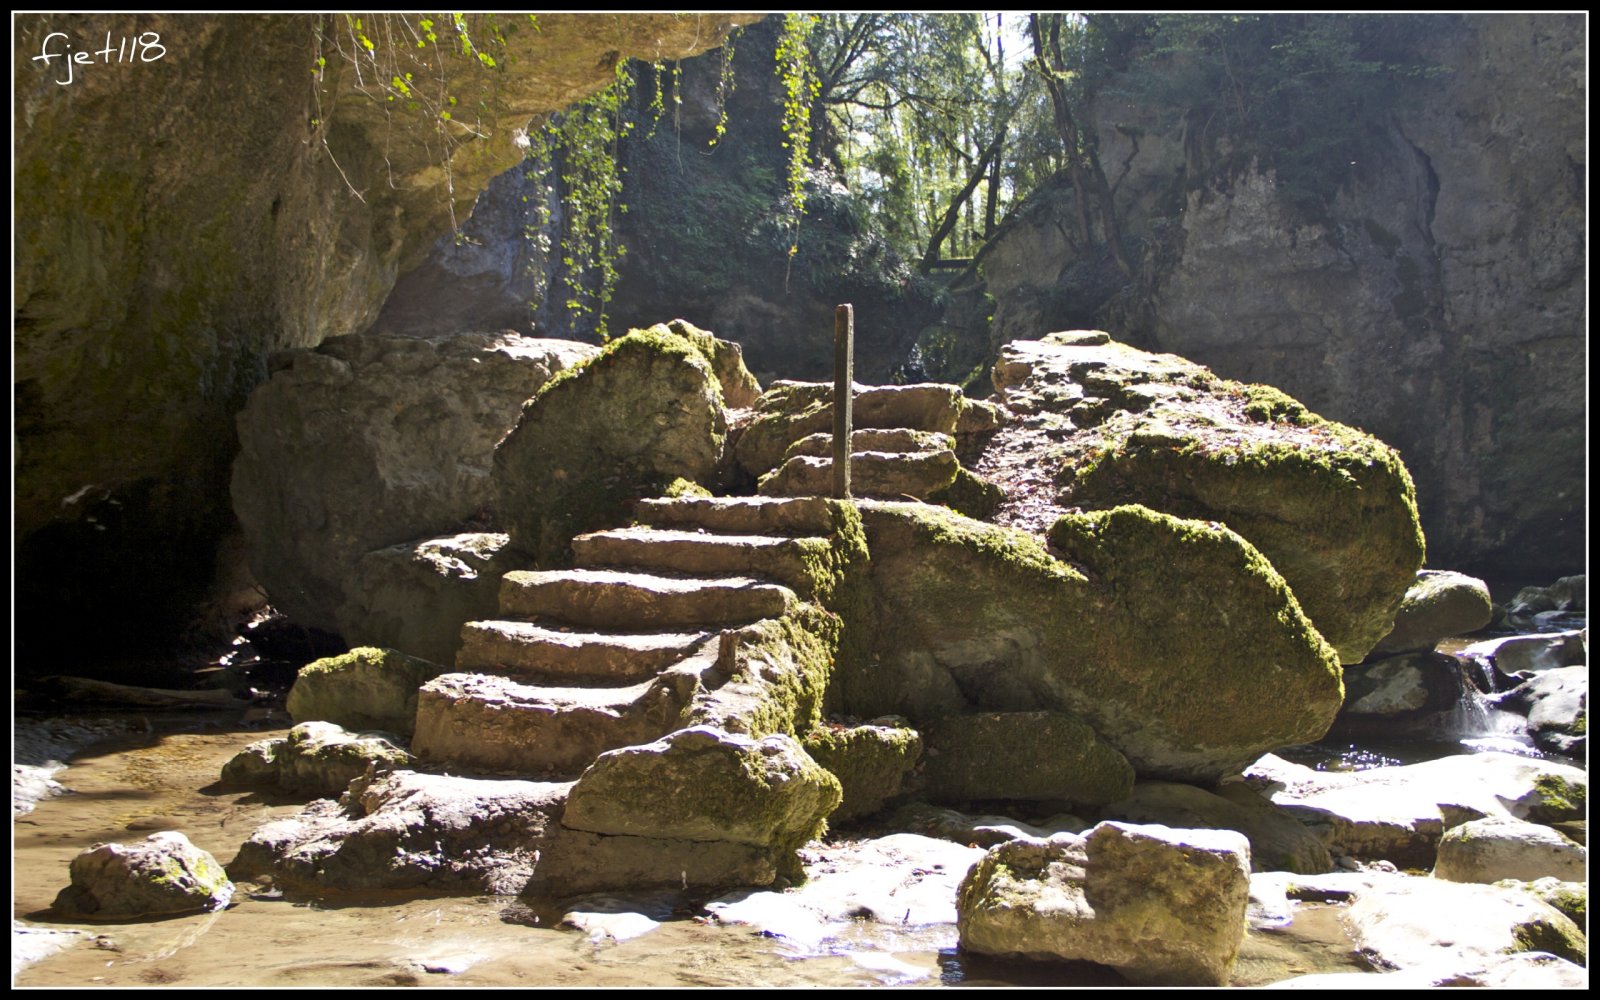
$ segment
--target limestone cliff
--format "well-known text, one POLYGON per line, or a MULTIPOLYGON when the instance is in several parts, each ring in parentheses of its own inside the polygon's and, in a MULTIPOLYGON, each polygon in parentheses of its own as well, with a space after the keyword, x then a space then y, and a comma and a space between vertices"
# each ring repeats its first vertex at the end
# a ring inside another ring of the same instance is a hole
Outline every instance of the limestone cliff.
POLYGON ((1327 417, 1360 427, 1398 448, 1414 476, 1432 564, 1470 569, 1489 578, 1551 578, 1574 570, 1583 551, 1585 494, 1585 32, 1581 14, 1433 17, 1422 39, 1422 55, 1437 71, 1395 84, 1400 92, 1341 176, 1337 197, 1313 211, 1295 202, 1273 170, 1233 157, 1218 129, 1162 115, 1115 85, 1103 87, 1094 111, 1102 161, 1113 178, 1128 234, 1144 251, 1141 270, 1129 280, 1107 259, 1072 247, 1072 192, 1062 184, 1040 190, 985 255, 984 274, 996 302, 991 345, 1060 328, 1099 325, 1140 346, 1180 354, 1231 378, 1275 385, 1327 417))
MULTIPOLYGON (((211 579, 216 542, 229 523, 227 471, 236 446, 231 418, 266 372, 267 354, 359 330, 371 322, 398 273, 468 208, 489 178, 516 161, 515 130, 600 88, 622 58, 681 58, 718 45, 729 27, 756 15, 608 14, 504 15, 493 47, 480 21, 478 40, 497 55, 492 71, 474 59, 435 57, 430 66, 464 111, 444 122, 358 93, 357 68, 370 91, 374 66, 339 54, 361 51, 343 17, 268 15, 20 15, 14 23, 15 306, 16 531, 20 618, 43 631, 53 618, 98 614, 105 638, 168 637, 211 579)), ((391 19, 364 27, 386 45, 379 29, 402 27, 391 19)))

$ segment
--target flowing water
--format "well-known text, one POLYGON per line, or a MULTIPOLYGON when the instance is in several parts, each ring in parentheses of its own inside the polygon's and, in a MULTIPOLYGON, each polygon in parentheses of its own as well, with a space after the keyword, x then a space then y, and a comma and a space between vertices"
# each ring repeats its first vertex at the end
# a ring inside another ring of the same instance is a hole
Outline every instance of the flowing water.
MULTIPOLYGON (((984 959, 959 953, 953 924, 910 928, 858 920, 820 941, 800 942, 717 924, 691 901, 643 897, 633 905, 589 907, 625 911, 581 929, 559 926, 560 913, 537 912, 511 897, 289 899, 243 887, 232 906, 217 913, 149 921, 96 925, 56 921, 46 910, 67 882, 71 857, 96 842, 137 839, 157 830, 177 829, 225 862, 260 823, 297 812, 299 804, 256 794, 209 790, 223 763, 247 743, 283 732, 281 728, 252 728, 224 719, 182 721, 155 721, 150 732, 121 737, 81 755, 58 779, 72 791, 14 819, 14 911, 22 929, 14 935, 14 985, 25 987, 144 986, 844 986, 1088 986, 1121 984, 1114 972, 1091 966, 984 959), (44 955, 16 972, 17 953, 44 955)), ((1250 932, 1232 976, 1235 985, 1259 985, 1310 972, 1367 971, 1342 928, 1336 906, 1302 903, 1290 925, 1250 932)))

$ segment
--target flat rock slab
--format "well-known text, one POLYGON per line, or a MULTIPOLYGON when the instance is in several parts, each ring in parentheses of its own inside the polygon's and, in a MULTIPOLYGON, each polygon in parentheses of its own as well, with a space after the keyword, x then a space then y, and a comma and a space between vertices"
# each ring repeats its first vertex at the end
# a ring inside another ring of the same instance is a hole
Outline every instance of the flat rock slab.
POLYGON ((267 785, 312 797, 335 797, 343 793, 352 781, 372 771, 383 772, 406 768, 414 759, 395 739, 381 734, 353 734, 330 722, 308 722, 296 725, 283 737, 252 743, 222 767, 221 780, 229 786, 267 785))
POLYGON ((680 726, 700 682, 693 670, 670 671, 648 681, 623 688, 543 687, 523 684, 505 677, 460 673, 444 675, 425 685, 419 693, 417 729, 411 746, 421 759, 463 767, 533 776, 575 775, 606 750, 650 741, 680 726))
POLYGON ((1135 823, 1155 823, 1171 827, 1232 830, 1244 834, 1250 842, 1252 869, 1257 872, 1277 871, 1310 874, 1329 872, 1333 865, 1328 851, 1320 839, 1290 814, 1242 786, 1224 786, 1220 795, 1191 785, 1153 781, 1138 781, 1129 796, 1104 808, 1104 817, 1135 823))
POLYGON ((1080 837, 1065 833, 1046 840, 1017 839, 991 849, 961 883, 957 904, 962 949, 983 954, 1091 962, 1111 966, 1138 985, 1224 985, 1244 936, 1249 887, 1249 848, 1244 836, 1230 831, 1197 831, 1107 822, 1098 825, 1080 837))
POLYGON ((551 684, 575 683, 596 686, 623 686, 643 681, 692 654, 711 634, 705 631, 645 633, 598 633, 559 627, 555 624, 513 620, 469 621, 463 628, 462 650, 457 659, 458 672, 497 674, 528 682, 551 684))
MULTIPOLYGON (((899 428, 884 429, 857 429, 851 433, 850 448, 851 453, 872 452, 886 452, 895 453, 953 451, 957 444, 953 435, 899 428)), ((785 453, 785 459, 801 456, 831 458, 833 453, 833 436, 832 431, 810 435, 797 441, 785 453)))
POLYGON ((515 894, 525 889, 545 841, 546 826, 560 810, 571 784, 514 780, 488 780, 400 771, 353 790, 339 803, 321 799, 296 816, 262 825, 241 848, 229 870, 235 879, 256 879, 269 874, 279 885, 321 891, 414 890, 515 894))
POLYGON ((827 535, 833 530, 834 521, 829 499, 818 497, 685 497, 646 499, 637 504, 637 517, 641 523, 658 527, 699 528, 709 532, 743 534, 827 535))
POLYGON ((193 845, 183 833, 169 831, 151 834, 143 841, 127 845, 115 843, 97 845, 75 856, 70 865, 71 884, 57 895, 52 908, 62 916, 98 920, 123 920, 221 909, 230 903, 235 888, 221 865, 211 854, 193 845))
POLYGON ((1374 768, 1357 772, 1320 772, 1268 755, 1245 772, 1245 778, 1317 833, 1332 854, 1390 861, 1397 865, 1425 869, 1433 867, 1448 808, 1468 815, 1510 817, 1549 822, 1583 814, 1588 777, 1580 768, 1498 752, 1486 752, 1403 766, 1374 768))
POLYGON ((619 571, 581 569, 558 571, 513 571, 502 578, 501 609, 504 614, 527 617, 550 617, 575 624, 607 629, 642 631, 651 628, 742 624, 783 615, 798 599, 789 587, 749 577, 700 578, 663 576, 619 571))
POLYGON ((1521 952, 1545 952, 1579 963, 1586 961, 1586 942, 1582 931, 1571 920, 1548 905, 1521 891, 1423 878, 1397 878, 1358 893, 1345 919, 1356 943, 1375 963, 1390 968, 1476 969, 1492 964, 1505 954, 1521 952))
POLYGON ((670 572, 705 577, 732 576, 770 578, 806 595, 815 590, 817 570, 826 564, 831 546, 828 538, 740 534, 712 534, 690 530, 632 527, 581 535, 572 541, 573 553, 578 567, 670 572))

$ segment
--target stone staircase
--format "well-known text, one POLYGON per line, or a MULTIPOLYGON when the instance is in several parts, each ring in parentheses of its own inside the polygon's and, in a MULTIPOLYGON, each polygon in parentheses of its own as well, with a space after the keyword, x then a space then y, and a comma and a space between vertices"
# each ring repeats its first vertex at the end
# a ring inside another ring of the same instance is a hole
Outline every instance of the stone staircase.
MULTIPOLYGON (((857 386, 852 400, 856 427, 851 436, 851 494, 870 498, 930 500, 952 487, 962 469, 956 455, 956 433, 966 426, 985 423, 991 414, 964 398, 957 387, 940 383, 903 386, 857 386)), ((758 417, 747 447, 741 444, 740 462, 759 478, 758 492, 772 496, 828 496, 832 487, 832 387, 816 383, 781 383, 763 399, 770 408, 758 417)))
POLYGON ((740 629, 787 614, 813 598, 833 553, 833 515, 826 500, 815 498, 679 498, 642 501, 637 526, 581 535, 573 541, 576 569, 507 573, 501 585, 501 619, 467 623, 455 673, 440 676, 420 689, 413 752, 432 765, 551 779, 575 777, 606 750, 646 743, 700 720, 696 712, 734 673, 740 629))

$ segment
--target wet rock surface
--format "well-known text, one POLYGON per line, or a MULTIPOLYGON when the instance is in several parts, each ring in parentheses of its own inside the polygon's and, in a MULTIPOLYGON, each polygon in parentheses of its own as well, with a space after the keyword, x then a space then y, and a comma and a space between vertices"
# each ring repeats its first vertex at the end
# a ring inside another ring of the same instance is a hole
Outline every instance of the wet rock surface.
POLYGON ((368 774, 402 769, 413 762, 412 755, 399 745, 397 737, 380 734, 351 733, 329 722, 304 722, 292 728, 286 736, 253 743, 222 767, 221 782, 226 787, 270 786, 312 798, 336 797, 343 793, 352 781, 368 774))
POLYGON ((447 670, 444 666, 391 650, 361 647, 344 654, 315 661, 302 668, 287 699, 286 709, 296 722, 328 721, 352 730, 380 730, 410 735, 415 725, 419 687, 447 670))
POLYGON ((1549 827, 1505 818, 1489 818, 1467 822, 1447 829, 1440 841, 1434 877, 1456 882, 1494 883, 1506 878, 1529 882, 1549 877, 1564 881, 1582 880, 1587 870, 1586 850, 1549 827))

